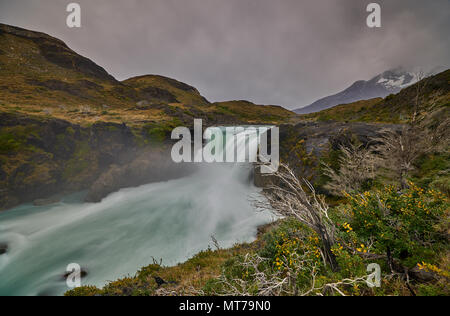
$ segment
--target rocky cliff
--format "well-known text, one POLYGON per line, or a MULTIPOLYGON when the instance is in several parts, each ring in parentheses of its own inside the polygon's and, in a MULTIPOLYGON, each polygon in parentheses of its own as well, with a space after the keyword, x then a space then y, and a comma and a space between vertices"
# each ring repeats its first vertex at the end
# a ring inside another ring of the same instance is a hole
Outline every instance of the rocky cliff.
POLYGON ((87 127, 52 118, 45 119, 15 114, 0 113, 0 209, 8 208, 18 204, 69 192, 84 190, 89 190, 87 201, 94 202, 99 201, 108 194, 123 187, 134 186, 155 181, 165 180, 182 175, 187 172, 183 166, 172 163, 166 156, 169 145, 154 140, 142 130, 132 130, 124 124, 120 124, 99 122, 87 127))
MULTIPOLYGON (((326 122, 312 122, 304 121, 297 124, 285 124, 280 126, 280 158, 281 162, 290 166, 299 177, 309 180, 320 190, 323 179, 321 171, 321 163, 324 162, 330 163, 329 159, 335 159, 335 155, 339 152, 341 146, 347 146, 351 143, 358 143, 363 145, 369 147, 375 144, 374 139, 378 137, 384 129, 401 130, 401 125, 389 124, 371 124, 355 122, 356 123, 326 122)), ((258 168, 256 168, 254 182, 257 187, 267 187, 274 179, 270 175, 265 176, 260 173, 258 168)))
POLYGON ((190 172, 188 167, 174 164, 169 160, 170 134, 173 128, 179 126, 192 126, 194 118, 203 119, 204 125, 273 124, 287 121, 295 114, 278 106, 264 106, 242 101, 211 103, 203 97, 196 88, 171 78, 155 75, 139 76, 120 82, 91 60, 76 53, 60 40, 49 35, 0 23, 0 209, 10 208, 20 203, 35 201, 40 204, 57 200, 51 196, 75 191, 88 190, 87 201, 96 202, 108 194, 121 188, 174 178, 190 172))

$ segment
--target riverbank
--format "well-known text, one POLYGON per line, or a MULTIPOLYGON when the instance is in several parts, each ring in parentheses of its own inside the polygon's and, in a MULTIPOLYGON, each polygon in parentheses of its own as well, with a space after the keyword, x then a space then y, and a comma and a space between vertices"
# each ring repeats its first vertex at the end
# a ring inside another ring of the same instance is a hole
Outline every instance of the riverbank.
POLYGON ((211 280, 220 276, 224 264, 232 258, 262 249, 265 243, 264 236, 273 229, 279 225, 279 221, 263 225, 257 228, 256 240, 250 243, 245 243, 237 244, 230 248, 224 249, 220 247, 217 248, 212 241, 211 246, 206 250, 200 252, 184 262, 172 267, 163 266, 157 259, 151 264, 140 269, 135 276, 128 277, 115 281, 109 283, 102 288, 88 285, 65 292, 65 296, 95 296, 99 295, 110 296, 115 296, 168 295, 180 295, 193 296, 202 294, 202 288, 211 280), (158 277, 167 282, 168 286, 159 286, 154 277, 158 277))

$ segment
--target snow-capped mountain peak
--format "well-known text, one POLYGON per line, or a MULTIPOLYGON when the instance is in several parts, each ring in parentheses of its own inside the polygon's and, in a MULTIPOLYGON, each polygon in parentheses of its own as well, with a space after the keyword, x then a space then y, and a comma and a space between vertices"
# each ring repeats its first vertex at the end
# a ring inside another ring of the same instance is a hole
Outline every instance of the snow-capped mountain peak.
POLYGON ((418 75, 415 73, 397 69, 393 70, 387 71, 382 74, 377 76, 370 81, 376 81, 376 85, 377 84, 384 86, 387 90, 394 91, 405 88, 417 82, 418 80, 418 75))
POLYGON ((421 71, 407 70, 401 67, 383 72, 367 81, 363 80, 357 81, 348 88, 336 94, 321 99, 308 106, 295 110, 296 113, 301 114, 306 114, 316 112, 342 104, 346 104, 358 101, 381 97, 383 98, 391 94, 399 93, 403 89, 418 82, 422 78, 432 75, 439 72, 435 70, 420 76, 421 71))

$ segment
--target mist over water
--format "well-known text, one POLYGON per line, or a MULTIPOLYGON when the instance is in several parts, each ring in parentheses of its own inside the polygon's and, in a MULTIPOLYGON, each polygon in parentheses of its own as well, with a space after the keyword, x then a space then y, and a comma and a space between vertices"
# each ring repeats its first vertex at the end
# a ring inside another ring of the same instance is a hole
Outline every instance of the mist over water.
POLYGON ((271 214, 257 212, 250 201, 251 196, 258 196, 259 190, 251 184, 252 165, 248 164, 201 164, 197 172, 189 177, 122 190, 109 196, 97 204, 82 203, 81 194, 67 197, 61 202, 53 206, 39 207, 24 205, 0 214, 0 243, 5 242, 9 245, 8 253, 0 256, 0 295, 59 295, 68 290, 63 276, 69 263, 77 263, 88 272, 88 276, 82 279, 82 284, 102 286, 107 282, 129 275, 133 275, 142 267, 152 263, 152 258, 163 260, 163 265, 174 265, 187 259, 212 245, 211 234, 217 239, 221 247, 229 247, 238 242, 248 242, 255 239, 257 227, 272 220, 271 214))

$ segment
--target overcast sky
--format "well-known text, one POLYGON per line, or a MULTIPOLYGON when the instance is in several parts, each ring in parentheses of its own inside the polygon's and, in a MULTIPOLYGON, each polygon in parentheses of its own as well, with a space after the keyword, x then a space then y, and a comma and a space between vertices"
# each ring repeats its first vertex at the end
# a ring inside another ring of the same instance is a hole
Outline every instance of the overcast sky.
POLYGON ((72 1, 56 0, 0 0, 0 22, 44 32, 63 40, 74 50, 96 62, 120 80, 143 74, 159 74, 171 77, 195 86, 210 101, 244 99, 263 104, 276 104, 291 108, 297 108, 343 89, 358 79, 368 79, 388 69, 399 66, 428 68, 440 65, 448 68, 450 59, 450 0, 396 0, 376 1, 382 6, 382 26, 379 30, 366 27, 366 7, 371 1, 351 0, 78 0, 82 10, 82 28, 73 30, 66 26, 66 5, 72 1))

